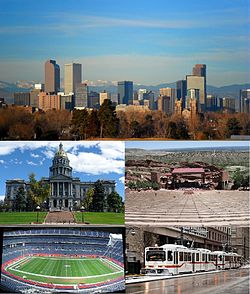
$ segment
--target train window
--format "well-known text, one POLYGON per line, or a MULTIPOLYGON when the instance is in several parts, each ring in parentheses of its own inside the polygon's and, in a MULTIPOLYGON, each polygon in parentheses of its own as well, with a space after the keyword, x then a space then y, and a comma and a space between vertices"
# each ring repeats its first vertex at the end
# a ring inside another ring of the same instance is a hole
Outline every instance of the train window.
POLYGON ((191 261, 191 253, 189 253, 185 252, 184 255, 184 260, 187 261, 191 261))
POLYGON ((168 251, 167 258, 168 261, 172 261, 173 259, 173 255, 172 251, 168 251))
POLYGON ((166 255, 165 251, 147 251, 146 254, 146 260, 149 261, 165 261, 166 259, 166 255))
POLYGON ((183 252, 179 252, 179 261, 183 261, 183 252))
POLYGON ((205 254, 202 254, 202 261, 205 262, 206 261, 206 257, 205 254))
POLYGON ((196 253, 196 261, 199 261, 199 253, 196 253))
POLYGON ((217 256, 219 257, 219 261, 222 261, 222 255, 217 256))

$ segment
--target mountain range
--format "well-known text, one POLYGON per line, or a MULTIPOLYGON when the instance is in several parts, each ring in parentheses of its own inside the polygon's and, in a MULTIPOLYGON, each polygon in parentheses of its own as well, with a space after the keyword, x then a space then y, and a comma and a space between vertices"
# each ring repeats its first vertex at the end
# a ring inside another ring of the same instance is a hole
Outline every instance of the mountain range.
MULTIPOLYGON (((11 83, 3 81, 0 81, 0 97, 4 97, 7 103, 13 103, 13 92, 27 92, 34 87, 35 81, 18 81, 15 83, 11 83)), ((211 85, 207 85, 207 93, 216 95, 219 97, 230 97, 238 99, 239 95, 240 89, 250 89, 250 82, 245 84, 236 84, 219 87, 216 87, 211 85)), ((105 90, 113 94, 117 93, 117 81, 105 81, 99 80, 97 81, 85 81, 89 86, 89 91, 101 92, 105 90)), ((134 84, 134 90, 143 89, 150 90, 158 94, 160 88, 170 87, 175 88, 177 83, 173 82, 174 83, 164 83, 156 85, 152 85, 134 84)))

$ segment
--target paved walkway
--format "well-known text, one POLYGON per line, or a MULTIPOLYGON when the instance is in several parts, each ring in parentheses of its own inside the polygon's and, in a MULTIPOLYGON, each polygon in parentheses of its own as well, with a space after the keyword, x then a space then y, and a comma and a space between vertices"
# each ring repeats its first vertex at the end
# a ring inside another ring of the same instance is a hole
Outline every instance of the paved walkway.
POLYGON ((137 192, 131 191, 126 193, 125 214, 125 219, 126 225, 144 225, 163 226, 176 225, 180 226, 184 225, 189 226, 221 226, 232 225, 249 226, 250 222, 249 211, 249 192, 243 191, 209 190, 210 191, 198 190, 191 191, 189 190, 162 190, 158 191, 145 191, 137 192))
POLYGON ((55 212, 49 212, 46 217, 45 222, 46 223, 75 223, 75 220, 72 212, 68 211, 57 211, 55 212))

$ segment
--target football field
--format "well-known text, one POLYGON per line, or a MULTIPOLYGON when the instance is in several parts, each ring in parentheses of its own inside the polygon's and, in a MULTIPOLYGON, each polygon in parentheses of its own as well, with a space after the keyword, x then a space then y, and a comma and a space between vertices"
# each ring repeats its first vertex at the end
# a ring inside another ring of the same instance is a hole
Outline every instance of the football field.
POLYGON ((89 284, 93 284, 107 281, 121 277, 124 275, 124 271, 121 266, 107 259, 103 258, 75 257, 59 256, 26 256, 10 264, 5 268, 6 272, 33 282, 50 283, 57 285, 66 285, 89 284))

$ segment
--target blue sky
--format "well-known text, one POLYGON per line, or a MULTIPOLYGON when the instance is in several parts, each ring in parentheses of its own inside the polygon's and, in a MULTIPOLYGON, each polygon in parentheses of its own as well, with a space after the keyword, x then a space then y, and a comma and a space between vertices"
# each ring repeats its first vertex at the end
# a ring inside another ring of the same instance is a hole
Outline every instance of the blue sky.
POLYGON ((83 80, 132 80, 137 83, 150 84, 156 84, 164 82, 173 82, 191 73, 193 65, 197 63, 207 63, 208 84, 221 85, 249 82, 250 72, 249 73, 250 57, 248 51, 250 42, 249 38, 249 17, 250 9, 248 0, 211 0, 207 1, 195 0, 190 1, 182 0, 176 1, 156 0, 152 1, 144 0, 128 0, 124 1, 110 0, 45 0, 41 1, 25 0, 0 0, 0 80, 14 82, 18 80, 34 80, 42 83, 44 72, 44 62, 48 59, 56 59, 63 71, 63 64, 72 61, 83 63, 83 80))
MULTIPOLYGON (((78 177, 83 181, 95 181, 99 179, 108 180, 116 180, 117 185, 116 188, 118 193, 124 198, 124 142, 118 141, 96 142, 98 141, 75 142, 67 141, 63 143, 63 149, 67 152, 71 167, 73 168, 73 176, 78 177)), ((51 141, 49 142, 32 142, 28 141, 16 142, 5 141, 7 142, 0 142, 0 199, 2 199, 5 194, 5 183, 7 179, 23 179, 28 180, 28 174, 35 173, 37 180, 49 176, 49 167, 51 166, 54 155, 60 143, 51 141)))
POLYGON ((249 148, 249 142, 247 141, 145 141, 132 141, 126 141, 125 143, 125 147, 128 148, 140 148, 149 150, 156 149, 168 149, 175 148, 179 149, 184 148, 194 148, 209 147, 213 148, 220 147, 230 147, 245 146, 249 148))

